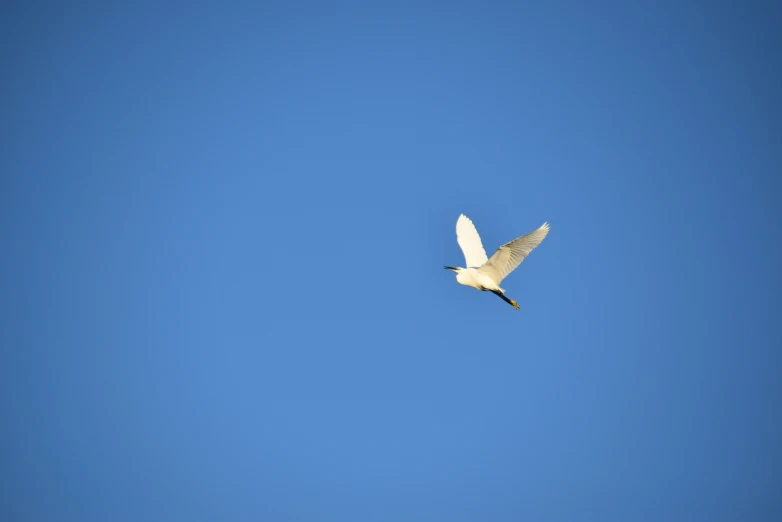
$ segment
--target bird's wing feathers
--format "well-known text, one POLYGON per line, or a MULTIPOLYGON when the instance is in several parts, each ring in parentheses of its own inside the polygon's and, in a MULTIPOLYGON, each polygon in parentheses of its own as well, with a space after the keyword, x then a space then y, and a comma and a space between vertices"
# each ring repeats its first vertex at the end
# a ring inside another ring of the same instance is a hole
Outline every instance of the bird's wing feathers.
POLYGON ((485 264, 479 270, 490 277, 498 284, 523 262, 526 257, 544 240, 549 231, 549 225, 545 222, 540 228, 501 246, 485 264))
POLYGON ((462 214, 458 219, 456 225, 457 241, 462 250, 465 257, 466 267, 479 267, 486 263, 488 259, 479 235, 471 220, 462 214))

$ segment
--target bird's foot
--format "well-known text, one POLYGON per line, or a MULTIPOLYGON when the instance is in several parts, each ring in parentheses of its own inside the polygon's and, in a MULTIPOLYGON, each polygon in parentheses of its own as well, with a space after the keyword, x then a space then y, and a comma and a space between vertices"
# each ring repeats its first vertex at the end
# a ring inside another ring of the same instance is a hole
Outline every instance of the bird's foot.
POLYGON ((516 301, 514 300, 510 300, 510 304, 517 310, 519 310, 520 309, 516 301))

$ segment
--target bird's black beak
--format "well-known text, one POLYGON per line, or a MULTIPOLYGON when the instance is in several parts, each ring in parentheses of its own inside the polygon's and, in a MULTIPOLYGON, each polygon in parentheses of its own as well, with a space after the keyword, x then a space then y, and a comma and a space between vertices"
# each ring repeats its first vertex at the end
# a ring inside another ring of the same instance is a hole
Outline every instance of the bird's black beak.
POLYGON ((449 270, 456 271, 456 268, 447 266, 444 267, 444 268, 449 270))

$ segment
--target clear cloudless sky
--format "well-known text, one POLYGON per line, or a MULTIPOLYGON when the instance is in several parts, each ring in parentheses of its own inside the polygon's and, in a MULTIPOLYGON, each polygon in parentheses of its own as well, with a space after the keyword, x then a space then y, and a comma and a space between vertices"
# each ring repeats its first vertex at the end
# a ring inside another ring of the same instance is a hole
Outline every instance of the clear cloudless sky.
POLYGON ((0 8, 0 415, 0 519, 7 522, 334 521, 754 521, 782 519, 782 379, 780 201, 782 194, 782 9, 779 2, 623 2, 564 0, 505 2, 4 2, 0 8), (465 264, 454 231, 460 212, 473 218, 490 256, 496 247, 549 221, 551 234, 503 284, 519 312, 492 295, 461 286, 443 266, 465 264))

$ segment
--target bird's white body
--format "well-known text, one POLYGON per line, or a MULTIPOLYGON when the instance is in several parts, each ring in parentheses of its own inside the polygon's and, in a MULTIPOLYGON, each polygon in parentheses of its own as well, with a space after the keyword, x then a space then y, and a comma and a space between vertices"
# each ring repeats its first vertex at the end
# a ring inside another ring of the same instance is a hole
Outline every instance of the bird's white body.
POLYGON ((504 290, 499 287, 489 276, 481 272, 479 268, 466 268, 458 271, 456 279, 459 284, 475 288, 479 290, 496 290, 504 293, 504 290))
POLYGON ((456 279, 459 284, 483 291, 491 291, 516 308, 519 308, 516 302, 504 296, 505 291, 499 285, 503 279, 519 266, 530 253, 534 249, 544 240, 549 231, 549 226, 546 222, 538 229, 501 246, 497 250, 490 259, 486 256, 480 237, 471 220, 462 214, 457 221, 456 229, 457 235, 457 241, 465 256, 466 268, 458 267, 444 267, 457 273, 456 279))

